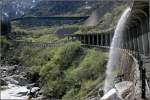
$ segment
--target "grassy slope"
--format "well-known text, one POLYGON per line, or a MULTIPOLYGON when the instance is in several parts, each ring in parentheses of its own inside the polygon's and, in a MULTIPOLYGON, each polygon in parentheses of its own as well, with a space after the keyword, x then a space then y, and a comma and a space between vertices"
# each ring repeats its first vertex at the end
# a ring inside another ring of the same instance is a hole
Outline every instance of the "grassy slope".
MULTIPOLYGON (((27 48, 22 50, 18 50, 14 48, 15 49, 9 53, 13 53, 12 57, 9 57, 10 62, 18 62, 20 63, 27 68, 26 70, 30 72, 33 76, 38 75, 39 77, 38 82, 39 80, 40 86, 44 91, 44 95, 46 95, 50 98, 61 98, 65 100, 71 99, 73 100, 82 99, 96 87, 99 83, 103 82, 104 77, 105 63, 105 56, 102 52, 94 50, 95 49, 89 49, 81 47, 79 42, 67 42, 69 43, 56 47, 50 47, 45 49, 41 49, 27 48)), ((50 31, 54 29, 46 28, 38 28, 40 27, 32 28, 28 29, 15 27, 14 29, 13 27, 13 32, 17 32, 22 34, 19 39, 28 41, 31 40, 37 42, 47 42, 50 40, 54 41, 55 40, 64 40, 64 38, 60 38, 56 35, 51 32, 55 32, 54 31, 50 31)))
POLYGON ((21 53, 20 60, 24 62, 24 65, 28 66, 28 67, 33 75, 36 74, 40 75, 39 82, 40 80, 40 85, 44 91, 44 94, 48 96, 50 98, 58 99, 62 98, 65 100, 74 100, 81 99, 86 96, 89 92, 93 90, 93 88, 103 81, 105 74, 104 76, 105 68, 105 56, 102 52, 98 51, 96 51, 93 49, 86 49, 81 47, 79 42, 71 42, 62 46, 51 48, 35 50, 28 49, 24 50, 25 51, 21 53))
MULTIPOLYGON (((78 42, 71 42, 64 45, 57 47, 42 49, 33 49, 33 48, 21 50, 15 50, 13 51, 14 53, 12 58, 10 57, 12 61, 16 61, 19 62, 25 66, 27 66, 27 70, 31 72, 33 76, 35 75, 39 75, 39 80, 40 86, 44 91, 44 95, 46 95, 50 98, 60 99, 61 98, 65 100, 76 100, 80 99, 81 100, 94 89, 94 88, 99 86, 99 84, 103 82, 105 75, 104 76, 105 68, 105 56, 103 52, 97 51, 93 49, 88 49, 82 48, 78 42)), ((21 32, 22 36, 17 37, 22 40, 38 42, 48 42, 49 40, 53 41, 57 40, 61 40, 60 39, 57 35, 53 34, 57 29, 58 28, 38 27, 28 29, 13 27, 13 31, 20 34, 21 32)), ((119 6, 115 8, 110 12, 106 13, 100 20, 101 23, 97 26, 87 29, 89 28, 85 28, 81 27, 82 31, 95 31, 99 31, 103 28, 110 27, 115 23, 117 22, 111 22, 118 19, 119 12, 121 12, 123 8, 123 7, 119 6), (107 20, 109 19, 114 19, 112 20, 107 20)))

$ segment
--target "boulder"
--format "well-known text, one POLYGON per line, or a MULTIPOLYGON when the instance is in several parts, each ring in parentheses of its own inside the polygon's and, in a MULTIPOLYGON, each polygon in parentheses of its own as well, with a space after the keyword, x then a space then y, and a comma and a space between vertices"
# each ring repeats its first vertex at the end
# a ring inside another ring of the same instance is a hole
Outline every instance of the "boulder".
POLYGON ((119 98, 119 94, 118 96, 116 89, 112 88, 114 89, 112 89, 105 94, 100 100, 123 100, 120 96, 119 98))
POLYGON ((33 87, 31 90, 32 93, 34 93, 41 90, 40 89, 39 87, 33 87))
POLYGON ((4 86, 8 85, 6 81, 5 80, 0 78, 0 86, 4 86))
POLYGON ((129 81, 122 81, 124 82, 120 82, 116 84, 115 83, 115 87, 118 93, 118 95, 122 97, 123 98, 125 98, 127 96, 132 95, 133 89, 134 91, 133 87, 133 83, 129 81))
POLYGON ((31 83, 33 84, 28 84, 26 85, 28 90, 29 89, 30 89, 34 87, 35 85, 35 83, 31 83))
POLYGON ((5 77, 4 80, 8 83, 18 85, 19 83, 19 82, 15 80, 11 77, 5 77))
POLYGON ((16 94, 20 95, 20 98, 22 96, 26 96, 28 92, 29 91, 24 92, 20 92, 16 94))
POLYGON ((18 84, 22 86, 23 86, 27 84, 28 82, 28 80, 24 77, 21 75, 12 75, 14 76, 9 76, 20 83, 18 84))
POLYGON ((31 89, 30 90, 27 94, 28 96, 33 97, 35 98, 39 96, 39 94, 40 88, 38 87, 34 87, 31 89))

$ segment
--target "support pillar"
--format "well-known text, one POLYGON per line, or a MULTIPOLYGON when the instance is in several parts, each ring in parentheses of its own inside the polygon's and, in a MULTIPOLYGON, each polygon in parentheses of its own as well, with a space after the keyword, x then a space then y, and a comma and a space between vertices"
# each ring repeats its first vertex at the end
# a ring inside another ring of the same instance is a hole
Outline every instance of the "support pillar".
POLYGON ((108 35, 108 46, 110 46, 110 32, 108 35))
POLYGON ((105 36, 104 33, 102 39, 103 37, 103 46, 105 46, 105 36))
POLYGON ((142 53, 143 53, 143 48, 142 44, 143 44, 142 38, 142 34, 140 29, 140 25, 138 25, 137 30, 138 38, 138 42, 139 52, 142 53))
POLYGON ((97 33, 96 37, 97 39, 97 43, 95 44, 99 45, 99 35, 97 33))
POLYGON ((88 44, 90 44, 90 35, 87 35, 88 40, 88 44))
POLYGON ((103 34, 101 34, 101 46, 103 46, 103 34))
POLYGON ((108 35, 106 33, 105 38, 105 46, 108 46, 108 35))
POLYGON ((142 23, 141 27, 142 35, 142 39, 143 45, 144 55, 148 55, 148 54, 149 50, 148 52, 149 48, 148 41, 148 37, 146 33, 146 28, 145 23, 142 23))
POLYGON ((91 35, 92 37, 92 45, 94 45, 94 40, 95 42, 94 35, 91 35))

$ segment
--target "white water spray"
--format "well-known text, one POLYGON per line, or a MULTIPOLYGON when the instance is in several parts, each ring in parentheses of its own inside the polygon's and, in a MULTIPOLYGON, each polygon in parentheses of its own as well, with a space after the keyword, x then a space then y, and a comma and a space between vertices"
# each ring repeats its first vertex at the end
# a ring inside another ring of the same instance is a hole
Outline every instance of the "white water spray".
POLYGON ((109 55, 109 60, 107 64, 106 75, 106 77, 104 87, 104 91, 105 93, 109 91, 109 90, 113 88, 113 82, 114 80, 113 73, 119 66, 118 67, 119 57, 120 55, 118 50, 114 48, 117 48, 121 46, 122 41, 122 37, 124 29, 125 24, 130 13, 131 9, 129 6, 124 12, 119 20, 119 21, 115 30, 114 36, 113 37, 113 41, 112 39, 109 55))

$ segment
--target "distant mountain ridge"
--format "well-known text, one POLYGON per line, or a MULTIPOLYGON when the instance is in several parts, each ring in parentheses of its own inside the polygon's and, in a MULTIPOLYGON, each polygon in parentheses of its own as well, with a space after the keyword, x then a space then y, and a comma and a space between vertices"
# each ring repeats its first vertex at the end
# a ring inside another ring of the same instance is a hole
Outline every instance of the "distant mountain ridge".
POLYGON ((0 2, 0 6, 2 9, 2 15, 5 15, 10 17, 11 18, 15 18, 23 16, 66 16, 64 15, 73 16, 79 16, 90 15, 94 9, 95 10, 98 6, 99 7, 105 4, 106 5, 110 3, 111 2, 116 2, 114 1, 101 1, 93 0, 86 2, 88 1, 82 0, 63 0, 3 0, 1 1, 0 2))

